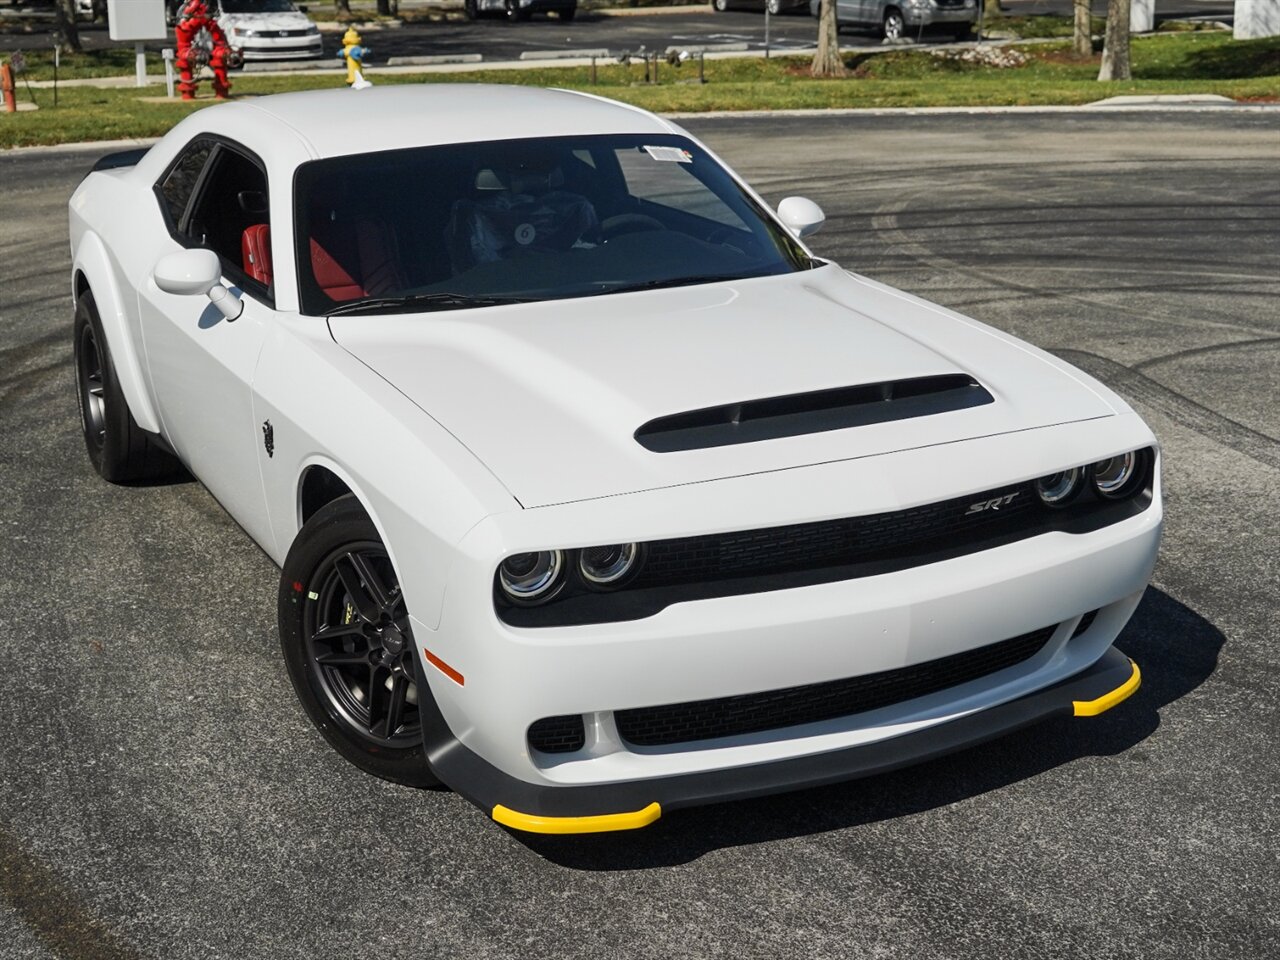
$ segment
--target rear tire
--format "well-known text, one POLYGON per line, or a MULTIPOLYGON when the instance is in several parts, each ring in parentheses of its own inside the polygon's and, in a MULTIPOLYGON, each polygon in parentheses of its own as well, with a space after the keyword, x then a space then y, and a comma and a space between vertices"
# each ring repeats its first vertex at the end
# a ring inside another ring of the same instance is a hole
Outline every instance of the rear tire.
POLYGON ((478 19, 480 15, 478 4, 478 0, 464 0, 464 14, 467 19, 473 21, 478 19))
POLYGON ((560 20, 566 22, 570 22, 574 20, 576 15, 577 9, 576 5, 562 10, 558 14, 560 20))
POLYGON ((397 576, 376 528, 355 497, 348 494, 320 508, 305 524, 289 550, 282 572, 278 597, 279 634, 286 668, 303 709, 327 741, 347 760, 373 776, 413 787, 440 787, 426 759, 418 704, 432 696, 423 676, 397 576))
POLYGON ((182 466, 150 436, 139 428, 133 418, 123 393, 91 290, 85 290, 77 299, 74 323, 74 352, 77 386, 77 398, 86 450, 93 468, 107 481, 118 484, 145 482, 182 474, 182 466))
POLYGON ((882 36, 889 40, 899 40, 905 36, 905 23, 902 12, 895 8, 889 8, 885 14, 881 30, 882 36))

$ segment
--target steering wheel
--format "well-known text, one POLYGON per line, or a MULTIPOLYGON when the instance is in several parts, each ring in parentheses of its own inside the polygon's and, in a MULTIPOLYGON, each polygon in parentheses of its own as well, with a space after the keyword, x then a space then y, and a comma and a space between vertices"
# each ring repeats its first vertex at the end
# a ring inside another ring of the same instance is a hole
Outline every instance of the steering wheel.
POLYGON ((661 230, 667 229, 663 223, 655 218, 643 214, 625 213, 606 218, 601 224, 601 232, 604 243, 626 234, 639 232, 661 230))

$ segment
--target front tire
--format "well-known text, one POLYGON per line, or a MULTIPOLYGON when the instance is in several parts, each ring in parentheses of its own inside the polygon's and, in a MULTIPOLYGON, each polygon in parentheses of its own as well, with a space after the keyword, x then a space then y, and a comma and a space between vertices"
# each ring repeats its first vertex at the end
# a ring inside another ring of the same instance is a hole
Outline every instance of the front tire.
POLYGON ((355 498, 349 494, 322 507, 305 524, 290 549, 283 568, 278 598, 279 633, 286 668, 303 709, 328 742, 345 758, 368 773, 393 782, 418 787, 440 787, 426 759, 418 704, 432 695, 424 682, 397 574, 373 523, 355 498))
POLYGON ((558 14, 560 20, 566 22, 571 22, 576 18, 577 7, 575 5, 561 10, 558 14))
POLYGON ((91 290, 84 290, 77 299, 73 330, 78 407, 87 454, 96 472, 109 482, 119 484, 146 482, 180 474, 181 465, 135 423, 123 393, 91 290))
POLYGON ((471 21, 476 21, 479 17, 478 0, 464 0, 464 14, 466 18, 471 21))

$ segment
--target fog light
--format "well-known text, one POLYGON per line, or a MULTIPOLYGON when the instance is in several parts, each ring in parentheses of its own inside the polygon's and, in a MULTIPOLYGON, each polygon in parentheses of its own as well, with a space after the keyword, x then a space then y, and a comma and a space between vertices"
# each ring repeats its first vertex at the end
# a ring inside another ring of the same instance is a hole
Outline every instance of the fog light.
POLYGON ((581 551, 579 561, 579 569, 582 576, 588 583, 599 586, 616 584, 636 569, 640 552, 637 543, 626 543, 586 548, 581 551))
POLYGON ((517 603, 541 602, 550 599, 553 590, 561 583, 563 571, 563 553, 558 550, 516 554, 503 561, 499 568, 499 581, 506 597, 517 603))
POLYGON ((1036 490, 1041 500, 1047 505, 1056 507, 1066 505, 1081 490, 1084 468, 1076 467, 1038 479, 1035 483, 1036 490))
POLYGON ((1129 491, 1130 485, 1137 472, 1138 457, 1133 451, 1095 463, 1092 468, 1094 486, 1099 494, 1107 498, 1115 499, 1125 496, 1129 491))

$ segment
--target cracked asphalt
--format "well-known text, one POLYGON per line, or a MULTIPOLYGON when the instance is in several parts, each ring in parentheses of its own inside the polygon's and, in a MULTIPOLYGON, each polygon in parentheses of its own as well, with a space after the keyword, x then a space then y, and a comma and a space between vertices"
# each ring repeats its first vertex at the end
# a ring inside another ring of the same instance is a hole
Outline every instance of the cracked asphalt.
POLYGON ((197 483, 118 489, 99 481, 84 456, 72 386, 65 199, 96 156, 91 151, 0 154, 0 891, 0 956, 5 960, 183 958, 975 958, 1008 957, 1263 958, 1280 956, 1280 514, 1280 126, 1275 113, 1160 113, 705 119, 686 122, 774 202, 797 192, 820 202, 830 219, 814 246, 849 267, 1020 334, 1116 386, 1146 416, 1164 444, 1168 528, 1153 586, 1118 645, 1142 664, 1145 684, 1131 700, 1101 718, 1051 723, 920 767, 852 784, 676 813, 635 834, 569 839, 513 836, 450 793, 413 791, 360 775, 327 747, 296 706, 274 637, 275 569, 197 483))

